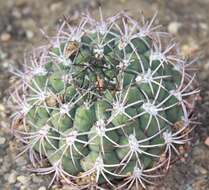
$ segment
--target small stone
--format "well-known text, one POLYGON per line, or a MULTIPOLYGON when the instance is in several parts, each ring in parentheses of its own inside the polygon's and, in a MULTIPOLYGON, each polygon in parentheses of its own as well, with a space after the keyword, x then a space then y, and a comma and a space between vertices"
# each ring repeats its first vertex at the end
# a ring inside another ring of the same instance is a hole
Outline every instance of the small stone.
MULTIPOLYGON (((134 184, 130 190, 142 190, 145 189, 140 186, 136 189, 136 186, 135 188, 134 184)), ((150 190, 150 189, 149 188, 149 190, 150 190)))
POLYGON ((199 171, 202 175, 206 175, 208 172, 205 168, 201 167, 199 167, 199 171))
POLYGON ((18 172, 14 171, 8 176, 8 183, 11 184, 15 183, 17 179, 17 173, 18 172))
POLYGON ((39 184, 43 182, 43 178, 41 178, 41 177, 34 174, 33 176, 32 174, 32 181, 37 184, 39 184))
POLYGON ((17 9, 14 9, 12 12, 12 17, 13 15, 16 19, 20 19, 22 15, 21 16, 21 12, 17 9))
POLYGON ((193 55, 193 54, 199 50, 199 47, 197 43, 193 42, 190 42, 192 43, 182 45, 181 49, 181 53, 184 57, 188 57, 193 55))
POLYGON ((5 110, 5 106, 2 104, 0 104, 0 112, 4 112, 5 110))
POLYGON ((128 1, 126 0, 120 0, 121 3, 126 3, 128 1))
POLYGON ((208 25, 205 23, 202 22, 199 24, 202 29, 204 30, 208 30, 208 25))
POLYGON ((26 31, 28 30, 33 31, 37 29, 36 27, 36 23, 33 19, 29 18, 27 19, 23 22, 21 23, 23 28, 24 28, 25 32, 26 31))
POLYGON ((4 156, 3 160, 3 164, 1 168, 0 169, 0 175, 7 172, 7 170, 8 172, 11 166, 12 165, 11 160, 9 156, 10 155, 5 155, 7 156, 4 156))
POLYGON ((5 173, 3 176, 3 177, 6 182, 9 176, 9 173, 5 173))
POLYGON ((34 37, 34 33, 30 30, 28 30, 27 29, 26 34, 27 39, 32 39, 34 37))
POLYGON ((28 190, 28 188, 27 187, 23 185, 23 186, 20 187, 20 190, 28 190))
POLYGON ((0 39, 2 42, 6 42, 10 41, 11 37, 12 36, 8 33, 5 32, 1 34, 0 39))
POLYGON ((209 137, 207 137, 205 141, 204 140, 205 145, 209 147, 209 137))
POLYGON ((70 186, 68 185, 64 185, 62 188, 62 190, 80 190, 76 187, 70 186))
POLYGON ((7 140, 3 137, 0 137, 0 145, 3 145, 6 141, 7 140))
POLYGON ((21 184, 26 185, 28 184, 31 179, 30 176, 24 176, 22 175, 17 177, 17 182, 18 180, 21 184))
POLYGON ((173 34, 177 34, 179 30, 179 28, 180 28, 182 24, 178 22, 171 22, 168 26, 168 31, 173 34))
MULTIPOLYGON (((3 60, 7 58, 8 54, 4 52, 0 49, 0 60, 3 60)), ((1 105, 3 106, 2 103, 1 105)))
POLYGON ((16 5, 22 7, 20 6, 24 6, 27 2, 27 0, 16 0, 15 3, 16 5))
POLYGON ((197 163, 201 163, 203 164, 204 162, 204 166, 207 166, 205 167, 209 166, 209 154, 208 147, 203 144, 198 144, 200 145, 195 146, 192 151, 192 157, 193 157, 195 162, 197 163))
MULTIPOLYGON (((209 61, 207 62, 203 65, 203 69, 205 70, 209 70, 209 61)), ((205 142, 207 140, 206 138, 205 142)), ((207 73, 206 72, 206 74, 207 74, 207 73)), ((208 136, 208 138, 209 138, 209 137, 208 136)))
POLYGON ((27 6, 22 9, 22 14, 25 16, 31 16, 31 13, 32 11, 30 6, 27 6))
POLYGON ((46 187, 45 186, 41 186, 38 190, 46 190, 46 187))
POLYGON ((58 3, 54 3, 50 6, 50 10, 53 12, 57 11, 58 10, 62 7, 62 3, 60 2, 56 2, 58 3))

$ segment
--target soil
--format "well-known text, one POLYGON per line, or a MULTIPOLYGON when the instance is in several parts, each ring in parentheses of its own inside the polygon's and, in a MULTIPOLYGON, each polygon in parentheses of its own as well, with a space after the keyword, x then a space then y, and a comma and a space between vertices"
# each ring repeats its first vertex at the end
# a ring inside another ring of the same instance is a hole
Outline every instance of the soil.
MULTIPOLYGON (((42 190, 47 189, 47 185, 49 181, 49 177, 37 176, 27 171, 27 167, 30 166, 26 155, 16 159, 20 144, 12 136, 9 129, 10 125, 10 121, 9 116, 12 112, 7 107, 5 103, 8 98, 8 87, 12 85, 13 78, 10 70, 16 68, 21 68, 23 64, 23 55, 34 47, 45 43, 47 43, 39 29, 45 30, 47 34, 52 35, 63 18, 64 15, 69 15, 76 23, 81 13, 87 9, 94 15, 98 15, 99 6, 101 6, 104 15, 111 15, 125 9, 134 17, 140 19, 141 11, 148 18, 152 17, 158 11, 157 23, 161 23, 165 31, 171 32, 177 41, 180 42, 181 52, 184 56, 198 58, 195 64, 197 68, 197 74, 199 82, 198 86, 201 90, 196 109, 197 120, 201 123, 195 129, 193 137, 191 151, 183 158, 176 162, 169 171, 161 185, 157 187, 151 187, 148 189, 169 190, 209 190, 209 146, 205 141, 209 135, 209 37, 209 26, 208 22, 209 18, 209 0, 142 0, 59 0, 0 0, 0 100, 0 189, 5 190, 42 190)), ((50 189, 70 189, 70 187, 60 187, 55 185, 50 189)))

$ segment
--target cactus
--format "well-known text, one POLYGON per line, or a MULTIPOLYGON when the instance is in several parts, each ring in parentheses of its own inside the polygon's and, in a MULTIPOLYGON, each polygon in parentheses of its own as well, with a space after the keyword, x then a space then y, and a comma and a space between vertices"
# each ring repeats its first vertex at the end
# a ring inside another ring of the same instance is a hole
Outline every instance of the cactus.
POLYGON ((157 178, 161 178, 175 157, 180 155, 179 148, 188 143, 191 130, 191 121, 190 114, 194 108, 195 96, 199 91, 192 86, 196 76, 190 75, 187 61, 181 58, 176 45, 165 32, 158 32, 159 27, 153 25, 155 16, 149 21, 140 23, 123 12, 105 19, 95 20, 88 14, 83 16, 78 26, 71 26, 66 20, 60 27, 56 36, 49 39, 50 43, 45 46, 36 49, 26 60, 27 64, 23 73, 15 72, 20 78, 20 82, 11 95, 15 103, 16 111, 13 115, 13 132, 25 145, 22 153, 28 152, 35 171, 41 174, 53 174, 51 184, 56 180, 63 180, 73 186, 84 188, 92 187, 103 188, 108 185, 108 189, 130 189, 133 185, 137 188, 155 184, 157 178), (46 167, 41 163, 46 159, 50 166, 46 167))

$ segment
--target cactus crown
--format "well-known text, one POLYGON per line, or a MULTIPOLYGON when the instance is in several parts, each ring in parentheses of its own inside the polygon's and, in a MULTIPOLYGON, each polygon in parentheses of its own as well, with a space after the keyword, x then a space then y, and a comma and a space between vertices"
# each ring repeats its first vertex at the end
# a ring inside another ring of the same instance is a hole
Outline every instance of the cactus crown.
POLYGON ((17 110, 14 114, 14 124, 22 124, 21 130, 14 129, 16 136, 20 138, 26 146, 23 152, 29 151, 31 162, 37 167, 37 163, 47 158, 51 166, 34 170, 42 174, 54 173, 53 181, 61 178, 70 184, 85 188, 91 186, 101 187, 106 184, 119 189, 128 188, 134 185, 138 188, 152 184, 162 175, 158 172, 168 168, 174 155, 179 155, 179 146, 187 143, 188 137, 190 120, 189 116, 194 102, 190 97, 198 92, 192 85, 194 78, 187 73, 186 62, 180 58, 176 45, 172 43, 168 44, 168 37, 166 33, 156 31, 159 26, 153 26, 154 17, 150 22, 139 23, 124 13, 112 17, 98 21, 88 15, 83 17, 77 27, 72 27, 66 22, 60 27, 56 36, 51 38, 50 45, 37 49, 29 58, 24 73, 15 73, 21 77, 21 81, 12 96, 16 103, 17 110))

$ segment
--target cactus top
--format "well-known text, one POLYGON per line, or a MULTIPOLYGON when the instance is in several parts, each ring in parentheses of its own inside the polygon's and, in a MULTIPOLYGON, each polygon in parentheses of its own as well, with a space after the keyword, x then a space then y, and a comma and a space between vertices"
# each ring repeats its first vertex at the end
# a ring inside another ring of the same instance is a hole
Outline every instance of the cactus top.
POLYGON ((85 188, 91 186, 102 187, 107 184, 117 189, 130 188, 134 185, 138 188, 153 184, 156 178, 161 177, 160 171, 168 169, 174 154, 179 155, 179 146, 187 143, 190 130, 189 125, 190 121, 189 114, 193 106, 193 95, 199 91, 193 89, 192 83, 194 79, 187 71, 187 64, 180 56, 175 43, 170 42, 167 33, 157 31, 159 27, 153 25, 154 18, 149 22, 140 23, 124 13, 120 13, 115 16, 104 19, 98 21, 87 15, 82 18, 78 26, 72 26, 65 21, 58 31, 56 36, 50 39, 50 44, 37 50, 26 60, 27 64, 24 73, 19 73, 21 81, 12 96, 16 103, 16 111, 14 115, 14 125, 18 121, 22 126, 20 130, 14 129, 16 135, 26 145, 23 152, 28 151, 32 162, 35 167, 46 158, 51 163, 49 167, 35 169, 38 173, 45 174, 55 173, 52 182, 56 179, 63 179, 69 184, 85 188))

